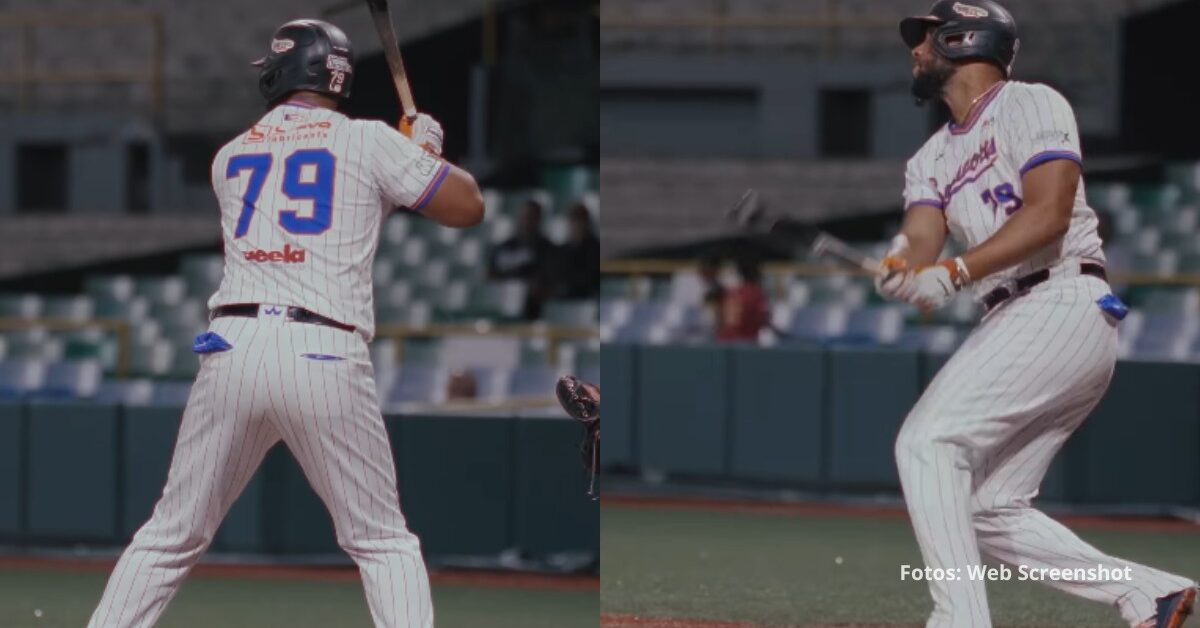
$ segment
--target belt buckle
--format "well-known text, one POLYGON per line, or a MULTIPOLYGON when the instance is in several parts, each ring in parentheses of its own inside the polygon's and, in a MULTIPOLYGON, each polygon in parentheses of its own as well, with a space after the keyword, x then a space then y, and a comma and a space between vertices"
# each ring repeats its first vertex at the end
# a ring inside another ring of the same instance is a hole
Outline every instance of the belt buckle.
POLYGON ((287 311, 287 307, 271 304, 260 304, 258 313, 260 318, 263 317, 275 317, 286 316, 287 311))

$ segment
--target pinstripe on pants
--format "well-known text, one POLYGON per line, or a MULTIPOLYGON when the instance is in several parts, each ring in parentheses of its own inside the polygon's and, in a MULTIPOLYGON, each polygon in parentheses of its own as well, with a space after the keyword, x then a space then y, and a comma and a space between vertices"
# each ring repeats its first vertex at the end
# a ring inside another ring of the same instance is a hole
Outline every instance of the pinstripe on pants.
POLYGON ((1132 567, 1132 581, 1046 581, 1049 585, 1075 595, 1116 606, 1125 620, 1134 624, 1155 614, 1154 598, 1193 584, 1189 580, 1103 554, 1030 505, 1054 455, 1100 400, 1110 380, 1116 359, 1117 327, 1094 302, 1110 290, 1103 281, 1087 276, 1054 278, 991 312, 938 374, 907 417, 897 439, 895 453, 905 500, 926 566, 957 569, 964 576, 960 581, 929 581, 935 608, 926 626, 933 628, 991 627, 984 583, 966 578, 966 566, 980 564, 982 554, 1007 563, 1049 568, 1132 567))
POLYGON ((120 559, 89 627, 144 627, 154 625, 186 575, 211 542, 221 521, 270 448, 282 438, 332 516, 339 543, 359 567, 374 623, 381 627, 430 628, 434 622, 428 579, 417 538, 408 530, 399 506, 394 463, 378 404, 366 345, 360 336, 327 327, 296 323, 261 314, 258 318, 216 318, 210 328, 232 342, 233 350, 201 356, 201 368, 183 416, 175 452, 164 491, 149 521, 139 530, 120 559), (317 361, 301 357, 305 352, 345 357, 343 361, 317 361))

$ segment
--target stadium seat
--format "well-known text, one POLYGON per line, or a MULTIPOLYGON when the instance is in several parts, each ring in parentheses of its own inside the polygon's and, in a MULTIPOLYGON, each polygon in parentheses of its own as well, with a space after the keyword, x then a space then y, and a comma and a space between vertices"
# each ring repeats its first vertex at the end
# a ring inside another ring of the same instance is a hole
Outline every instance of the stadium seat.
POLYGON ((7 353, 10 358, 23 359, 33 359, 47 361, 54 361, 62 359, 64 354, 65 344, 62 338, 52 335, 44 328, 35 327, 6 332, 7 353))
POLYGON ((399 245, 399 256, 392 258, 397 260, 406 267, 415 267, 424 263, 428 256, 429 247, 426 240, 417 238, 409 238, 399 245))
MULTIPOLYGON (((549 343, 545 337, 541 336, 535 336, 524 339, 520 342, 518 366, 544 366, 549 364, 551 360, 549 352, 549 343)), ((563 345, 570 343, 563 343, 559 345, 560 349, 563 345)))
POLYGON ((396 270, 394 261, 383 257, 377 257, 372 268, 372 277, 373 285, 378 286, 388 284, 394 277, 396 270))
POLYGON ((485 229, 487 229, 487 239, 490 244, 495 245, 499 244, 513 236, 516 232, 516 223, 515 219, 509 216, 501 215, 493 218, 490 223, 485 225, 485 229))
POLYGON ((142 278, 137 281, 135 290, 138 295, 147 298, 152 305, 159 304, 178 304, 187 296, 187 285, 182 277, 173 276, 142 278))
POLYGON ((10 318, 33 319, 41 316, 43 305, 43 300, 40 296, 33 294, 2 294, 0 298, 0 318, 10 318))
POLYGON ((181 274, 187 287, 187 293, 191 296, 206 300, 217 290, 223 277, 224 265, 223 255, 186 255, 181 262, 181 274))
POLYGON ((397 341, 390 338, 376 338, 369 344, 369 353, 371 362, 376 371, 386 370, 390 370, 396 367, 399 363, 399 357, 397 347, 397 341))
POLYGON ((482 309, 494 312, 503 317, 511 319, 519 317, 523 309, 527 288, 523 282, 516 280, 504 280, 490 282, 474 293, 477 297, 475 305, 481 305, 482 309))
POLYGON ((1138 358, 1178 361, 1188 359, 1192 346, 1200 332, 1200 318, 1174 313, 1154 313, 1148 312, 1144 315, 1140 331, 1133 343, 1133 355, 1138 358))
POLYGON ((444 377, 439 375, 437 367, 425 365, 402 364, 395 372, 395 378, 390 387, 388 399, 389 403, 421 402, 426 403, 433 401, 437 385, 444 382, 444 377))
POLYGON ((114 276, 96 276, 88 277, 85 281, 85 293, 99 301, 105 299, 117 301, 126 301, 133 298, 135 286, 133 278, 128 275, 116 275, 114 276))
POLYGON ((117 355, 117 338, 110 332, 96 327, 82 330, 64 333, 61 337, 64 343, 63 357, 68 360, 96 359, 109 370, 115 366, 117 355))
MULTIPOLYGON (((476 393, 475 398, 482 401, 500 401, 509 397, 512 380, 512 373, 509 369, 475 367, 467 369, 476 380, 476 393)), ((444 392, 439 396, 435 396, 435 400, 442 401, 444 396, 444 392)))
POLYGON ((590 171, 587 167, 571 166, 555 166, 543 169, 542 176, 542 183, 552 198, 552 207, 546 208, 562 212, 587 191, 590 184, 590 171))
POLYGON ((1177 184, 1137 184, 1130 187, 1130 202, 1139 209, 1144 211, 1169 210, 1182 200, 1182 189, 1177 184))
POLYGON ((0 398, 17 398, 25 396, 41 388, 45 381, 47 369, 47 363, 41 360, 33 359, 11 359, 0 362, 0 398))
POLYGON ((45 318, 59 320, 67 320, 77 322, 87 321, 94 316, 94 303, 91 297, 84 295, 73 295, 71 296, 55 296, 46 298, 41 316, 45 318))
POLYGON ((1194 288, 1173 289, 1169 288, 1154 288, 1146 291, 1142 299, 1141 306, 1147 313, 1164 314, 1171 314, 1181 316, 1200 316, 1200 289, 1194 288))
POLYGON ((503 210, 505 200, 505 196, 503 191, 493 188, 485 188, 480 192, 483 198, 485 211, 484 218, 485 221, 489 220, 503 210))
POLYGON ((532 365, 520 367, 511 372, 511 381, 509 387, 509 391, 512 396, 545 396, 553 394, 554 386, 558 376, 557 371, 548 365, 532 365))
POLYGON ((155 339, 147 342, 135 342, 131 348, 130 365, 133 372, 138 375, 149 376, 161 376, 167 374, 173 366, 175 355, 175 348, 169 340, 155 339))
POLYGON ((380 249, 385 250, 389 248, 399 247, 407 240, 411 230, 411 217, 405 216, 398 214, 394 214, 384 222, 382 227, 380 249))
POLYGON ((103 375, 102 363, 96 359, 57 362, 50 364, 46 371, 44 382, 35 392, 38 397, 61 398, 91 398, 98 392, 103 375))
POLYGON ((587 300, 577 301, 551 301, 546 304, 543 311, 543 319, 549 324, 558 326, 579 327, 591 327, 595 325, 597 320, 597 306, 595 301, 587 300))
POLYGON ((904 321, 907 308, 891 305, 889 306, 874 306, 855 309, 850 313, 842 339, 846 341, 888 345, 896 343, 900 338, 904 329, 904 321))
POLYGON ((166 374, 170 377, 192 379, 199 373, 199 356, 191 350, 192 342, 192 336, 174 341, 171 362, 166 374))
POLYGON ((843 305, 824 305, 799 308, 793 311, 791 319, 784 331, 796 339, 827 340, 842 336, 847 328, 851 308, 843 305))
POLYGON ((873 289, 867 286, 863 280, 847 275, 838 274, 815 278, 809 284, 811 288, 811 303, 815 305, 842 305, 856 307, 864 305, 873 289))
POLYGON ((513 369, 520 365, 521 357, 521 341, 518 337, 503 335, 486 336, 468 335, 448 335, 441 339, 441 348, 438 354, 438 364, 450 368, 484 368, 513 369))
POLYGON ((562 245, 566 243, 569 235, 569 224, 566 216, 552 216, 544 221, 545 234, 550 241, 557 245, 562 245))
POLYGON ((628 277, 602 276, 600 287, 600 295, 601 301, 608 299, 629 299, 634 297, 634 293, 632 283, 628 277))
POLYGON ((471 286, 466 281, 460 280, 455 280, 447 283, 441 288, 438 300, 438 307, 444 313, 452 316, 466 309, 470 301, 471 286))
POLYGON ((437 337, 410 337, 400 340, 396 348, 398 352, 398 363, 402 365, 416 365, 435 366, 440 363, 443 340, 437 337))
POLYGON ((122 299, 111 297, 96 297, 94 312, 95 317, 101 319, 120 319, 134 322, 143 320, 150 314, 149 302, 143 297, 132 297, 128 299, 122 299))
POLYGON ((896 343, 897 347, 939 354, 951 353, 956 349, 964 338, 955 327, 946 325, 918 327, 907 327, 901 334, 896 343))

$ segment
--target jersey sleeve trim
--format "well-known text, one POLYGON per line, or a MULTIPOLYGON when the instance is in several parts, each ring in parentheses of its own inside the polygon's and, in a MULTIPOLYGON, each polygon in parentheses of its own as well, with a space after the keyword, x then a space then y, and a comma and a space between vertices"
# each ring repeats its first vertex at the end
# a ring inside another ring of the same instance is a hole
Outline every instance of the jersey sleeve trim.
POLYGON ((940 210, 945 211, 945 206, 941 200, 933 199, 926 199, 917 199, 907 204, 905 208, 905 212, 917 205, 927 205, 932 206, 940 210))
POLYGON ((436 193, 448 175, 450 170, 448 164, 442 163, 437 173, 433 178, 430 184, 413 205, 411 209, 414 211, 419 211, 424 208, 436 193))
POLYGON ((1037 166, 1050 161, 1064 159, 1076 162, 1082 166, 1081 156, 1071 151, 1051 150, 1053 151, 1044 151, 1033 156, 1020 168, 1019 173, 1022 176, 1030 170, 1037 166))

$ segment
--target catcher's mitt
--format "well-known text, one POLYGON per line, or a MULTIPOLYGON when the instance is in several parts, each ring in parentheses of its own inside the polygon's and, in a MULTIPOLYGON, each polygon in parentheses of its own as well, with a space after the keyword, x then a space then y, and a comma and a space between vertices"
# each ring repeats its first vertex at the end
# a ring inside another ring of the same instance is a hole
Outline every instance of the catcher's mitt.
POLYGON ((566 412, 584 426, 584 434, 580 444, 581 457, 585 469, 590 475, 588 495, 594 499, 598 497, 595 487, 596 476, 598 469, 598 459, 600 435, 600 397, 598 387, 571 376, 562 376, 556 384, 556 393, 559 401, 566 412))

